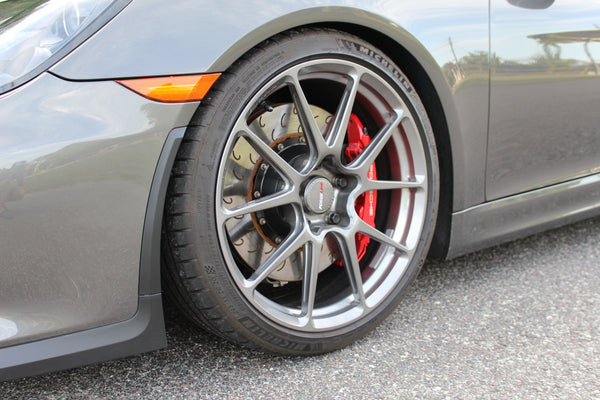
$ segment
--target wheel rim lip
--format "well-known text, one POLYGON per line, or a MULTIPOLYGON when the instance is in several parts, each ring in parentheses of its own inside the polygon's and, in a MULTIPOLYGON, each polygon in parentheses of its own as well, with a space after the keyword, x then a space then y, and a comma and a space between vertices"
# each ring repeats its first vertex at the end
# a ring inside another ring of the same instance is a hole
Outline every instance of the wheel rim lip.
MULTIPOLYGON (((333 330, 347 326, 369 314, 389 297, 401 280, 414 256, 424 227, 429 193, 429 182, 425 181, 423 189, 417 193, 412 193, 409 206, 410 210, 399 211, 393 238, 399 240, 400 216, 408 214, 413 221, 405 227, 406 232, 402 235, 404 240, 412 242, 410 254, 399 255, 389 246, 383 244, 379 246, 378 254, 373 258, 380 267, 363 285, 367 308, 352 300, 352 293, 325 307, 315 307, 309 324, 301 314, 299 309, 284 306, 266 297, 257 290, 248 291, 244 286, 245 279, 238 267, 230 250, 226 225, 227 218, 220 212, 224 178, 230 152, 238 139, 237 128, 240 122, 248 119, 250 113, 265 94, 285 86, 282 80, 291 73, 299 74, 303 69, 321 67, 340 66, 338 71, 321 71, 325 75, 337 74, 349 69, 358 68, 361 72, 361 78, 366 74, 386 88, 386 94, 392 98, 385 98, 384 102, 396 101, 406 110, 408 118, 399 123, 398 132, 401 126, 408 144, 405 150, 413 160, 413 168, 426 177, 430 174, 423 142, 423 128, 410 100, 399 85, 392 86, 385 77, 363 65, 360 60, 352 61, 334 58, 322 58, 289 65, 269 79, 265 80, 263 86, 250 97, 236 119, 225 145, 218 169, 216 191, 219 200, 215 202, 218 237, 225 263, 235 284, 247 301, 261 314, 277 324, 301 332, 319 332, 333 330)), ((305 223, 301 221, 303 197, 299 196, 298 205, 294 205, 296 216, 296 225, 305 223)), ((349 229, 337 227, 330 231, 346 236, 357 233, 349 229)), ((349 194, 349 204, 354 204, 361 188, 360 184, 349 194)), ((348 212, 355 219, 359 218, 353 207, 348 207, 348 212)), ((322 240, 323 236, 313 236, 313 240, 322 240)), ((399 142, 400 138, 389 138, 399 142)))

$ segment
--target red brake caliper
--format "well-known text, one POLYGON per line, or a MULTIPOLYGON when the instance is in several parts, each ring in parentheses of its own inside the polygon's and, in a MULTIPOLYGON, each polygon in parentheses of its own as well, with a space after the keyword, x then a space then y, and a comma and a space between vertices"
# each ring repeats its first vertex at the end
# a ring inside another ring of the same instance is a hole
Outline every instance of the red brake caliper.
MULTIPOLYGON (((348 136, 348 146, 344 152, 349 162, 353 161, 371 141, 370 137, 364 133, 364 126, 355 114, 351 114, 347 130, 348 136)), ((375 219, 377 196, 377 191, 369 191, 358 197, 355 203, 355 208, 357 213, 360 218, 371 226, 375 228, 375 219)), ((365 254, 367 247, 370 242, 370 237, 360 234, 356 234, 356 243, 358 260, 360 261, 365 254)), ((367 178, 373 180, 377 180, 376 167, 374 162, 368 171, 367 178)))

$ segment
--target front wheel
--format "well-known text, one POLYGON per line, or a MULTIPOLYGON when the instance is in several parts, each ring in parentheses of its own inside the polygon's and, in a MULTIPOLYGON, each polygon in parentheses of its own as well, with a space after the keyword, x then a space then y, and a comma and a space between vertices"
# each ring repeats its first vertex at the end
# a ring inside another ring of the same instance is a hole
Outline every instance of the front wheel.
POLYGON ((286 354, 315 354, 343 347, 368 333, 392 311, 421 267, 432 238, 439 190, 437 158, 432 130, 424 108, 416 92, 399 68, 378 49, 352 35, 330 30, 312 29, 282 34, 256 48, 223 74, 196 114, 180 148, 170 181, 164 224, 165 281, 172 294, 190 318, 211 331, 238 343, 286 354))

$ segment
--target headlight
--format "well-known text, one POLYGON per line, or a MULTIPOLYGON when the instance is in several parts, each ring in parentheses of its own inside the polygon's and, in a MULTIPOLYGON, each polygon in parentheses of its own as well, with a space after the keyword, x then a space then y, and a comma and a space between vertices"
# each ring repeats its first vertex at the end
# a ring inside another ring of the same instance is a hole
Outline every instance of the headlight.
MULTIPOLYGON (((49 68, 48 62, 52 57, 66 48, 78 34, 88 27, 113 4, 114 0, 30 0, 10 1, 0 0, 0 94, 13 88, 36 75, 41 67, 49 68)), ((115 10, 108 18, 113 16, 125 6, 123 5, 115 10)))

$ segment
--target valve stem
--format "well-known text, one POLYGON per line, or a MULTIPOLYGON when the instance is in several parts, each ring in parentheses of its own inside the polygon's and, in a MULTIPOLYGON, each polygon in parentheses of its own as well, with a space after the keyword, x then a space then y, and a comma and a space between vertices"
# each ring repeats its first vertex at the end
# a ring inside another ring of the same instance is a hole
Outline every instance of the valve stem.
POLYGON ((274 109, 271 104, 270 104, 265 100, 264 100, 258 105, 267 111, 270 112, 272 112, 274 109))

